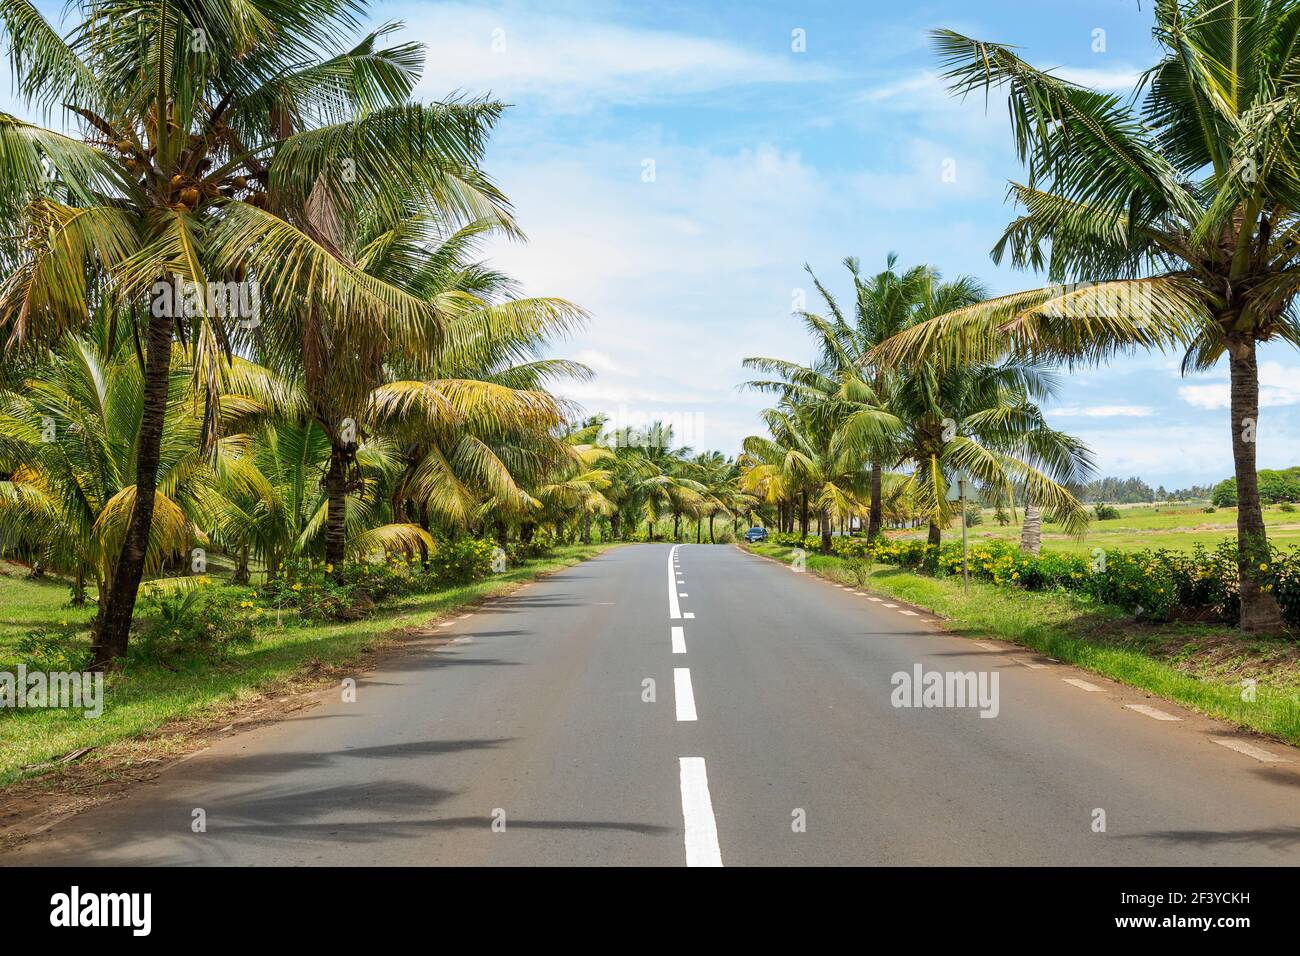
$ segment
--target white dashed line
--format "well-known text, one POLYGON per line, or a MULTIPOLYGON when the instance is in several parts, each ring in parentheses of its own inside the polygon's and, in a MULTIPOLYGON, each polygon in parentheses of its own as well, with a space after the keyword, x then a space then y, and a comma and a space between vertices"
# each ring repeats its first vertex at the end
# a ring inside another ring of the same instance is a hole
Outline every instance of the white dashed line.
POLYGON ((686 612, 682 615, 684 619, 694 619, 695 616, 694 612, 686 612))
POLYGON ((911 616, 917 616, 917 613, 913 611, 905 609, 900 609, 900 613, 904 615, 911 616))
POLYGON ((1022 659, 1015 659, 1017 663, 1021 664, 1026 667, 1033 669, 1045 669, 1047 665, 1022 659))
POLYGON ((882 599, 868 595, 869 600, 875 603, 882 603, 882 599))
POLYGON ((995 651, 1001 651, 1002 647, 991 643, 975 641, 974 644, 986 650, 995 651))
POLYGON ((447 621, 441 622, 436 626, 443 628, 451 626, 454 622, 449 620, 447 621))
POLYGON ((681 757, 680 762, 680 785, 685 838, 686 863, 687 867, 722 867, 722 863, 715 819, 708 787, 706 763, 703 757, 681 757))
POLYGON ((1072 678, 1063 678, 1064 682, 1088 692, 1104 692, 1103 688, 1080 679, 1072 678))
POLYGON ((890 603, 886 603, 882 606, 890 609, 894 609, 899 606, 896 604, 890 603))
POLYGON ((680 619, 681 615, 677 592, 673 565, 678 546, 674 545, 669 551, 668 572, 669 611, 671 619, 680 619))
POLYGON ((1275 763, 1288 762, 1286 758, 1281 757, 1247 743, 1235 739, 1214 737, 1210 740, 1219 745, 1251 757, 1261 762, 1268 763, 1275 763))
POLYGON ((687 653, 684 637, 684 628, 680 626, 673 626, 671 630, 672 652, 675 654, 683 654, 687 653))
POLYGON ((1176 716, 1150 706, 1141 704, 1127 704, 1123 706, 1156 720, 1167 721, 1180 721, 1182 718, 1176 716))
POLYGON ((674 668, 674 685, 676 716, 677 721, 697 721, 697 716, 690 672, 689 668, 674 668))

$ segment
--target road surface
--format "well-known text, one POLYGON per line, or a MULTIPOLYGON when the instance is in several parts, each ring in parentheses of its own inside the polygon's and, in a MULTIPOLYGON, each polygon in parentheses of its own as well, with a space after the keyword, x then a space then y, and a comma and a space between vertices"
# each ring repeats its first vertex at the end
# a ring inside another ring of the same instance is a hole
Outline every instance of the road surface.
POLYGON ((480 608, 358 678, 355 703, 337 696, 291 720, 225 739, 116 801, 68 819, 5 858, 8 864, 653 865, 890 865, 1294 864, 1300 862, 1300 751, 1245 736, 1165 702, 1013 647, 942 634, 926 616, 727 546, 640 545, 618 548, 480 608), (926 701, 900 684, 920 671, 970 675, 998 693, 981 706, 895 706, 926 701))

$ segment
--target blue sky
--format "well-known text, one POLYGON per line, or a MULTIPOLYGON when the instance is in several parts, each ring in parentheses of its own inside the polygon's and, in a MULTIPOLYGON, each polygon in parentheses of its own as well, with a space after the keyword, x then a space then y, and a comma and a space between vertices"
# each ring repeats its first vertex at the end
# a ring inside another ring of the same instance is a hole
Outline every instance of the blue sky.
MULTIPOLYGON (((421 98, 489 92, 512 105, 494 138, 486 166, 515 204, 528 244, 494 245, 489 254, 531 293, 565 296, 592 312, 590 327, 555 350, 595 367, 597 380, 560 389, 590 411, 605 411, 621 422, 672 421, 688 444, 735 453, 743 436, 758 431, 762 396, 737 390, 746 354, 810 359, 810 346, 791 311, 800 290, 819 308, 803 265, 807 261, 834 292, 845 293, 843 257, 856 256, 873 271, 895 250, 903 267, 926 261, 948 276, 975 274, 996 294, 1040 283, 1033 275, 995 266, 987 254, 1014 210, 1005 201, 1005 180, 1020 175, 1001 102, 955 101, 943 91, 925 32, 936 25, 1021 46, 1027 58, 1081 82, 1125 91, 1154 57, 1149 4, 1130 0, 1065 0, 902 3, 384 2, 376 19, 400 19, 430 49, 421 98), (805 50, 793 50, 795 30, 803 31, 805 50), (1104 51, 1095 52, 1097 29, 1104 31, 1104 51)), ((1226 370, 1181 379, 1176 356, 1148 355, 1065 376, 1048 418, 1092 445, 1102 474, 1137 475, 1172 488, 1229 475, 1226 370)), ((1272 346, 1261 353, 1264 410, 1261 416, 1261 466, 1297 464, 1300 355, 1272 346)))

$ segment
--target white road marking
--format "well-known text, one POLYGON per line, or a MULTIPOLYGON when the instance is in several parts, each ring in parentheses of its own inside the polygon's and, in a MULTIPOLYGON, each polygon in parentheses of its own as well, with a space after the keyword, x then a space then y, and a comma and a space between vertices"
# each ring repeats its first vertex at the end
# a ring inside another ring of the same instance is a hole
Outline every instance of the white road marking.
POLYGON ((689 668, 674 668, 674 684, 676 717, 677 721, 696 721, 697 717, 690 672, 689 668))
POLYGON ((471 615, 473 614, 468 613, 461 615, 456 620, 465 620, 473 616, 471 615))
POLYGON ((1022 659, 1015 659, 1017 663, 1032 669, 1045 669, 1047 665, 1022 659))
POLYGON ((1088 692, 1104 692, 1103 688, 1080 679, 1072 678, 1063 678, 1064 682, 1088 692))
POLYGON ((680 592, 679 591, 678 596, 682 598, 689 597, 689 594, 686 592, 680 592))
POLYGON ((683 654, 687 653, 684 637, 684 628, 680 626, 673 626, 671 630, 672 650, 673 654, 683 654))
POLYGON ((886 608, 894 609, 899 606, 896 604, 890 603, 886 603, 882 605, 886 608))
POLYGON ((868 595, 868 599, 873 602, 878 603, 882 603, 882 599, 868 595))
POLYGON ((1281 757, 1247 743, 1235 739, 1214 737, 1212 741, 1217 744, 1251 757, 1261 762, 1270 763, 1288 762, 1286 758, 1281 757))
POLYGON ((706 763, 703 757, 681 757, 680 762, 680 785, 685 837, 686 865, 690 867, 722 867, 722 863, 715 819, 708 787, 706 763))
POLYGON ((441 622, 436 626, 443 628, 451 626, 454 622, 449 620, 447 621, 441 622))
POLYGON ((1176 716, 1150 706, 1141 704, 1126 704, 1124 706, 1153 719, 1164 721, 1180 721, 1182 718, 1176 716))
POLYGON ((990 651, 998 651, 1003 650, 1001 646, 985 642, 974 641, 973 643, 977 646, 990 651))
POLYGON ((686 612, 682 615, 684 619, 694 619, 695 617, 694 612, 686 612))
POLYGON ((900 613, 904 615, 911 616, 917 616, 916 612, 906 609, 900 609, 900 613))
POLYGON ((676 587, 673 563, 677 550, 679 546, 675 545, 670 549, 668 565, 668 576, 669 610, 671 619, 681 619, 681 614, 676 587))

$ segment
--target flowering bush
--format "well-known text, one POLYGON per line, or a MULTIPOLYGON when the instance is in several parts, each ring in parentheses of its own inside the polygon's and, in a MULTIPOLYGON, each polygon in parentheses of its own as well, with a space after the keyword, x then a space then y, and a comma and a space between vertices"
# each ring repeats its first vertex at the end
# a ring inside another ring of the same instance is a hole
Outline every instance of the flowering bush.
MULTIPOLYGON (((1013 544, 998 542, 976 545, 968 549, 968 571, 973 578, 1033 591, 1057 588, 1083 593, 1100 602, 1140 612, 1146 617, 1159 621, 1181 616, 1213 616, 1234 623, 1239 613, 1238 574, 1235 543, 1227 541, 1211 552, 1198 545, 1191 554, 1161 550, 1133 552, 1097 549, 1088 556, 1046 551, 1037 558, 1020 552, 1013 544)), ((871 544, 868 553, 878 561, 913 569, 925 567, 940 575, 962 574, 961 545, 954 543, 942 545, 937 552, 922 541, 884 541, 871 544)), ((1300 628, 1300 549, 1273 550, 1271 559, 1259 568, 1266 573, 1265 587, 1275 591, 1288 626, 1300 628)))
POLYGON ((248 644, 256 641, 256 626, 263 611, 248 600, 236 601, 229 590, 213 588, 204 578, 197 586, 183 591, 155 593, 146 597, 144 611, 137 623, 139 633, 131 645, 129 656, 134 659, 156 660, 162 658, 199 656, 218 658, 226 656, 235 646, 248 644))
POLYGON ((471 538, 465 538, 454 541, 439 542, 430 555, 428 573, 437 584, 443 585, 471 583, 492 574, 492 562, 496 547, 491 541, 471 538))

